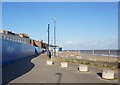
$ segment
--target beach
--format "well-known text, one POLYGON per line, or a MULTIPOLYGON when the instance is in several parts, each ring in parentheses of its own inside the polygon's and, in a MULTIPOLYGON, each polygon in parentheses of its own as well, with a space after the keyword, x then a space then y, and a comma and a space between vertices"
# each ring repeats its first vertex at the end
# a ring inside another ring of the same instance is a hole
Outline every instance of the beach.
POLYGON ((82 53, 76 52, 70 52, 62 51, 64 52, 59 52, 57 53, 58 57, 64 56, 65 58, 69 58, 81 60, 87 60, 94 61, 107 62, 118 62, 119 61, 119 57, 113 56, 105 56, 95 55, 82 53))

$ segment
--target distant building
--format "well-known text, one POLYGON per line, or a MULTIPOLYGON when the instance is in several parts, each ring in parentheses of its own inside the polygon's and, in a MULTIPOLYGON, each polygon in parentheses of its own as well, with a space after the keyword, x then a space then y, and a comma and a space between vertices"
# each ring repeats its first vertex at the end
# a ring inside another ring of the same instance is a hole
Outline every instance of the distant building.
MULTIPOLYGON (((62 51, 62 47, 56 46, 56 52, 58 52, 62 51)), ((49 50, 53 50, 54 52, 54 46, 50 47, 49 46, 49 50)))

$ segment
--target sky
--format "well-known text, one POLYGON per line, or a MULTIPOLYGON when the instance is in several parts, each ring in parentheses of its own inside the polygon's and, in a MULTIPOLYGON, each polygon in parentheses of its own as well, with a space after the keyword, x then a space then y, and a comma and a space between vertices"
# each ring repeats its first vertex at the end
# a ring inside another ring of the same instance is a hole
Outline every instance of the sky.
POLYGON ((2 2, 118 2, 120 0, 2 0, 2 2))
POLYGON ((40 40, 44 40, 42 41, 47 42, 47 32, 48 24, 50 24, 50 44, 53 44, 54 38, 53 40, 54 30, 54 24, 52 18, 53 17, 57 18, 56 19, 56 39, 57 45, 62 46, 64 50, 65 49, 82 49, 110 49, 117 49, 118 47, 118 3, 116 2, 67 2, 3 2, 2 5, 2 29, 6 30, 10 30, 14 32, 21 33, 26 33, 33 39, 40 40))

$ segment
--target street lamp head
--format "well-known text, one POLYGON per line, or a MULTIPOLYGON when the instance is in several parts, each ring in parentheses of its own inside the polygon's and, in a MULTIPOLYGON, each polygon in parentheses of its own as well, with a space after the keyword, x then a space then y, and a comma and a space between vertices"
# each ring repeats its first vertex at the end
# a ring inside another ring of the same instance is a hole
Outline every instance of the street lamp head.
POLYGON ((56 18, 54 17, 51 18, 54 20, 56 20, 56 18))

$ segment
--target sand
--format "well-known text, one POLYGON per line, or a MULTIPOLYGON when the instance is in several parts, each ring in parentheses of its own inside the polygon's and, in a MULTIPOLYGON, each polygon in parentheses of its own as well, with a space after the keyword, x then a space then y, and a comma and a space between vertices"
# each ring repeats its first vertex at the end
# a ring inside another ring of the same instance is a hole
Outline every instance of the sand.
POLYGON ((70 58, 80 59, 89 60, 95 61, 108 62, 118 62, 119 60, 119 58, 118 57, 110 56, 100 56, 96 55, 86 54, 75 52, 63 52, 65 51, 57 53, 57 56, 62 56, 70 58))

